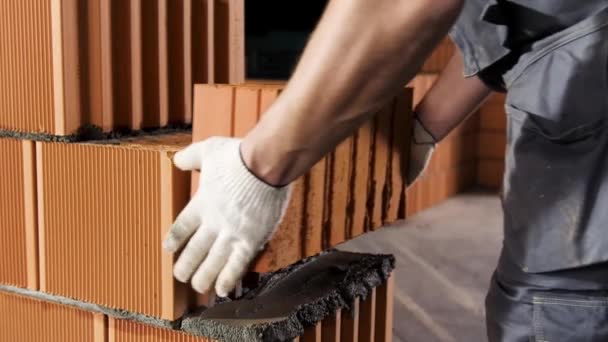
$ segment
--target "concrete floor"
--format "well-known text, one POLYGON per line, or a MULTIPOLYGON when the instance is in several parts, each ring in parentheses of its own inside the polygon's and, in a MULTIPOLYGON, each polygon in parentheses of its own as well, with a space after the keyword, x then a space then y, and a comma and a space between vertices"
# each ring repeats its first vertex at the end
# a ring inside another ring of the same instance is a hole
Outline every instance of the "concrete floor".
POLYGON ((502 239, 502 214, 497 194, 471 193, 459 195, 404 221, 370 234, 364 235, 341 246, 340 249, 353 251, 394 254, 397 260, 395 302, 395 342, 419 342, 485 341, 484 313, 483 304, 486 290, 500 250, 502 239))

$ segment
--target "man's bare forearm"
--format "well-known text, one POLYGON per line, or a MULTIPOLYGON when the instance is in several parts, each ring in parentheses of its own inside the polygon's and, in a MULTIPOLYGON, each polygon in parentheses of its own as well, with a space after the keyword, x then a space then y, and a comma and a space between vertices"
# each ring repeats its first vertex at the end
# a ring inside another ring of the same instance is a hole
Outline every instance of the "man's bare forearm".
POLYGON ((477 77, 463 78, 463 61, 460 53, 456 52, 433 86, 424 97, 420 103, 416 108, 416 113, 420 121, 427 131, 438 141, 442 139, 454 128, 470 114, 475 111, 478 107, 488 96, 491 92, 491 89, 477 77))
POLYGON ((457 17, 464 0, 331 0, 326 10, 285 90, 259 123, 242 142, 241 151, 245 163, 259 177, 272 184, 286 184, 303 174, 314 164, 374 113, 408 81, 413 77, 434 47, 445 35, 457 17))

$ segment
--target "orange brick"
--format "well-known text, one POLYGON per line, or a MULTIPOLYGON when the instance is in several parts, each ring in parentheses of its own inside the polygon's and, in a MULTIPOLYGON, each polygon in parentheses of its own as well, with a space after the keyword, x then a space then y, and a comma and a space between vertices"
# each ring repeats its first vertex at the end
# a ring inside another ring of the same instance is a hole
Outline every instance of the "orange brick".
POLYGON ((449 175, 452 173, 448 171, 447 172, 443 172, 439 174, 435 177, 436 187, 437 197, 441 200, 448 198, 451 195, 448 193, 449 181, 449 175))
POLYGON ((375 130, 374 137, 374 141, 372 177, 372 186, 367 196, 372 196, 370 204, 368 208, 371 219, 371 228, 376 229, 382 226, 386 214, 385 197, 387 184, 387 171, 390 167, 390 150, 393 113, 394 99, 374 118, 374 126, 375 130))
POLYGON ((0 293, 0 341, 34 341, 57 342, 80 342, 84 341, 101 342, 106 342, 106 317, 100 314, 95 314, 56 304, 49 303, 8 293, 0 293))
POLYGON ((84 2, 72 0, 37 1, 27 0, 18 2, 3 2, 0 6, 0 21, 5 24, 1 30, 5 53, 0 64, 0 129, 65 135, 76 133, 79 127, 89 124, 97 125, 107 131, 120 127, 135 129, 162 126, 168 123, 189 123, 192 113, 191 104, 192 83, 212 81, 212 76, 192 67, 192 59, 209 64, 213 59, 203 57, 210 52, 208 21, 197 15, 203 11, 204 4, 191 5, 194 0, 180 1, 112 1, 92 0, 84 2), (206 51, 192 44, 206 41, 206 51), (191 22, 192 15, 197 17, 196 23, 191 22))
POLYGON ((304 242, 302 236, 303 222, 305 215, 305 206, 306 201, 305 184, 304 178, 300 178, 293 183, 291 200, 286 211, 284 218, 272 239, 268 243, 264 251, 258 257, 252 268, 252 271, 259 272, 267 272, 270 270, 275 270, 295 262, 306 255, 303 246, 304 242))
POLYGON ((341 310, 337 310, 336 312, 323 320, 321 329, 322 335, 322 341, 341 341, 341 310))
POLYGON ((185 1, 175 1, 159 0, 159 19, 158 23, 159 35, 160 70, 161 80, 161 124, 164 125, 172 123, 191 122, 191 118, 186 111, 185 95, 186 91, 192 91, 189 89, 185 89, 186 85, 184 80, 185 72, 185 59, 184 38, 185 30, 191 30, 191 27, 186 28, 184 24, 184 8, 185 1))
POLYGON ((263 115, 264 113, 270 106, 279 95, 281 91, 281 87, 279 86, 275 87, 269 86, 265 86, 265 87, 261 89, 260 102, 260 114, 263 115))
POLYGON ((454 195, 458 193, 459 189, 459 174, 453 170, 451 171, 453 172, 448 172, 444 173, 445 177, 445 189, 443 193, 443 195, 444 193, 446 198, 454 195))
POLYGON ((479 131, 480 127, 480 113, 481 112, 477 111, 476 112, 472 114, 461 124, 463 127, 463 132, 464 134, 471 133, 475 133, 479 131))
POLYGON ((484 112, 480 116, 480 125, 482 131, 502 131, 502 132, 506 131, 507 122, 506 121, 506 114, 501 115, 500 113, 490 112, 484 112))
POLYGON ((342 320, 341 325, 341 335, 342 341, 359 341, 359 330, 360 308, 360 299, 356 297, 351 305, 350 310, 346 311, 341 316, 342 320))
POLYGON ((393 114, 392 131, 391 161, 390 198, 387 210, 387 221, 391 222, 396 220, 405 218, 404 212, 405 191, 410 144, 410 132, 413 119, 412 108, 412 99, 413 91, 407 88, 403 93, 397 96, 394 113, 393 114))
POLYGON ((499 188, 502 184, 502 180, 504 172, 504 161, 498 160, 481 160, 478 165, 477 174, 478 179, 478 183, 482 186, 493 188, 499 188))
POLYGON ((132 68, 131 83, 132 102, 131 107, 131 128, 158 126, 160 122, 159 88, 159 68, 158 17, 158 7, 142 4, 142 0, 132 0, 130 4, 130 61, 128 65, 132 68))
POLYGON ((202 337, 198 337, 186 334, 178 331, 160 328, 131 321, 109 318, 108 325, 108 334, 110 342, 212 342, 212 340, 202 337))
POLYGON ((239 137, 244 137, 256 124, 259 118, 260 112, 260 89, 241 87, 235 89, 234 112, 234 136, 239 137))
POLYGON ((497 159, 501 160, 505 158, 506 148, 506 136, 504 133, 490 132, 480 132, 478 139, 479 139, 478 146, 478 156, 481 160, 490 159, 497 159))
POLYGON ((375 342, 375 321, 377 316, 376 307, 376 300, 377 302, 376 293, 376 289, 374 288, 370 290, 370 291, 366 299, 362 302, 360 307, 359 334, 359 342, 375 342))
POLYGON ((355 154, 354 183, 351 197, 353 210, 352 217, 351 237, 354 237, 364 233, 368 228, 370 222, 370 218, 367 209, 367 203, 369 190, 370 162, 373 161, 371 153, 371 149, 373 141, 373 125, 371 121, 363 125, 356 134, 355 139, 355 154))
POLYGON ((0 206, 0 215, 3 219, 3 223, 0 229, 0 283, 27 288, 34 290, 38 288, 37 226, 36 219, 36 191, 34 143, 30 141, 21 141, 10 139, 0 139, 0 156, 3 174, 0 184, 0 196, 2 200, 0 206))
POLYGON ((464 136, 462 144, 463 144, 463 157, 460 163, 466 163, 473 162, 477 160, 477 150, 479 142, 478 135, 477 133, 471 133, 464 136))
POLYGON ((420 180, 418 180, 406 190, 406 218, 414 215, 421 211, 420 200, 420 180))
MULTIPOLYGON (((2 43, 2 59, 0 65, 0 128, 25 131, 41 131, 54 132, 56 127, 54 112, 64 111, 64 103, 55 103, 53 89, 53 75, 55 64, 53 60, 54 56, 51 23, 54 19, 59 23, 60 19, 51 15, 61 11, 49 1, 34 1, 30 0, 21 2, 4 1, 0 3, 0 32, 2 43)), ((57 79, 57 83, 63 84, 63 80, 57 79)))
POLYGON ((421 69, 420 72, 425 73, 439 73, 445 68, 455 51, 455 47, 451 40, 446 37, 435 49, 432 53, 426 60, 421 69))
POLYGON ((299 341, 304 342, 321 342, 322 340, 322 327, 320 322, 318 323, 312 327, 305 329, 304 333, 300 338, 299 336, 299 341))
POLYGON ((353 174, 352 166, 353 168, 355 163, 350 163, 353 156, 353 149, 354 139, 349 137, 344 141, 332 152, 331 161, 331 171, 330 196, 329 202, 330 206, 329 211, 329 242, 330 246, 334 246, 346 240, 349 234, 347 232, 352 217, 349 216, 348 207, 349 198, 352 194, 350 190, 351 179, 350 178, 353 174))
POLYGON ((214 23, 215 55, 215 81, 219 83, 240 84, 245 81, 245 66, 244 37, 245 33, 244 22, 244 0, 219 0, 215 2, 214 14, 215 13, 214 23))
POLYGON ((220 85, 196 85, 194 89, 194 111, 195 119, 193 122, 193 140, 198 141, 203 140, 212 136, 232 136, 234 94, 235 90, 233 87, 220 85))
POLYGON ((432 181, 433 177, 434 176, 430 175, 429 176, 422 179, 421 182, 421 189, 420 187, 421 192, 419 196, 420 200, 420 202, 421 210, 425 210, 433 206, 432 199, 432 181))
MULTIPOLYGON (((234 107, 234 88, 227 86, 217 86, 196 84, 194 88, 193 121, 193 141, 198 141, 206 139, 213 136, 232 136, 233 117, 234 107)), ((192 193, 194 193, 198 187, 198 172, 192 172, 192 193)))
POLYGON ((305 208, 304 225, 302 229, 304 250, 305 256, 311 256, 320 252, 323 248, 324 214, 326 199, 325 187, 326 187, 327 158, 322 158, 309 172, 304 178, 305 196, 305 208))
POLYGON ((376 291, 376 311, 375 334, 375 342, 389 342, 393 340, 394 303, 394 288, 395 286, 394 273, 384 285, 380 286, 376 291))
POLYGON ((38 195, 40 250, 40 287, 42 291, 168 319, 176 319, 182 315, 188 304, 190 293, 187 285, 175 282, 172 275, 173 257, 161 250, 161 241, 176 216, 189 199, 189 175, 174 168, 171 159, 173 153, 187 144, 191 138, 189 133, 131 139, 115 145, 85 144, 37 143, 36 150, 38 181, 38 195), (66 241, 70 241, 70 248, 66 248, 66 241))
MULTIPOLYGON (((190 39, 187 39, 188 35, 186 32, 186 57, 191 65, 192 74, 191 83, 186 81, 186 85, 192 88, 193 84, 208 83, 215 83, 214 39, 214 15, 215 0, 185 0, 185 17, 186 27, 191 27, 190 35, 190 39), (191 10, 190 15, 187 15, 189 7, 191 10), (190 54, 188 52, 190 47, 190 54)), ((192 98, 186 100, 186 104, 190 103, 192 98)), ((185 76, 189 76, 188 71, 185 76)))
POLYGON ((504 106, 506 99, 506 93, 501 93, 495 92, 485 101, 484 105, 489 105, 493 106, 502 107, 504 111, 504 106))

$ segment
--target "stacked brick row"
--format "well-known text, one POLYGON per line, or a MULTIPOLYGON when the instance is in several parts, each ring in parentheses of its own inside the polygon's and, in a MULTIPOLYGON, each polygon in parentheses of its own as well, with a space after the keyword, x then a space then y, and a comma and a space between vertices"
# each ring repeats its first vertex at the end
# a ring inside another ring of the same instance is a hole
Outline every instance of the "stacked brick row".
POLYGON ((107 131, 117 128, 137 129, 187 123, 191 122, 192 87, 194 83, 218 82, 235 83, 244 81, 244 47, 243 0, 154 0, 150 1, 134 0, 41 0, 11 1, 0 2, 0 33, 3 48, 0 53, 0 129, 61 135, 74 134, 82 125, 95 125, 107 131))

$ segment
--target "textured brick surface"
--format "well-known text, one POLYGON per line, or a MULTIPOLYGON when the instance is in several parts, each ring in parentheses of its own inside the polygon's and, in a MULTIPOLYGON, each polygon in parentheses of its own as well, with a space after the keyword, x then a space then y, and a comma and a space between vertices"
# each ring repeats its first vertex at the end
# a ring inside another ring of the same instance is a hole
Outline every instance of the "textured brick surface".
POLYGON ((81 342, 85 341, 96 342, 106 342, 106 321, 103 315, 91 313, 55 304, 48 303, 12 294, 0 293, 0 341, 19 341, 28 342, 32 341, 59 342, 81 342))
POLYGON ((0 53, 0 129, 63 135, 75 133, 80 126, 90 124, 97 125, 107 131, 117 128, 157 127, 175 123, 190 123, 192 115, 192 84, 213 81, 214 68, 213 59, 214 44, 212 14, 215 0, 189 0, 179 1, 157 0, 144 1, 94 0, 26 0, 22 1, 5 1, 0 6, 1 35, 4 47, 0 53))
POLYGON ((244 43, 245 39, 244 14, 244 0, 215 0, 215 6, 214 10, 215 16, 214 20, 215 22, 214 32, 215 46, 214 56, 215 62, 215 81, 219 83, 238 84, 245 82, 245 58, 244 43))
POLYGON ((189 176, 172 167, 171 154, 184 146, 192 139, 187 133, 134 139, 116 145, 37 143, 37 156, 40 247, 41 290, 52 293, 167 319, 175 319, 183 314, 189 292, 175 282, 172 276, 172 257, 161 250, 161 239, 189 198, 189 176))
POLYGON ((25 0, 27 1, 0 1, 0 34, 2 45, 0 52, 0 128, 27 131, 39 131, 50 132, 54 131, 55 125, 53 114, 55 112, 53 94, 53 57, 51 22, 51 1, 25 0))
POLYGON ((9 139, 0 139, 0 163, 3 174, 0 184, 0 216, 3 220, 0 230, 0 283, 33 289, 37 289, 38 283, 36 210, 35 193, 35 171, 34 144, 30 141, 21 141, 9 139))
POLYGON ((130 321, 117 319, 109 318, 108 327, 108 332, 109 342, 211 342, 212 340, 205 338, 188 335, 178 331, 159 328, 130 321))

